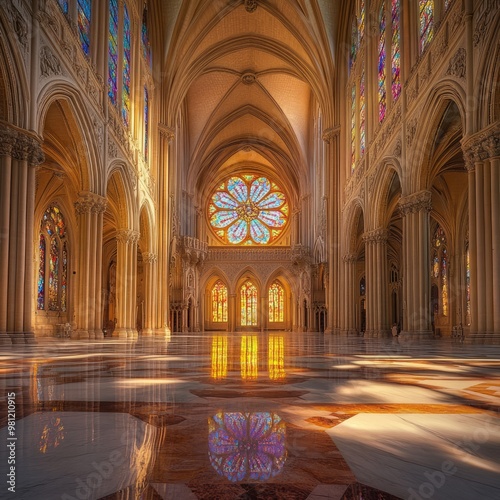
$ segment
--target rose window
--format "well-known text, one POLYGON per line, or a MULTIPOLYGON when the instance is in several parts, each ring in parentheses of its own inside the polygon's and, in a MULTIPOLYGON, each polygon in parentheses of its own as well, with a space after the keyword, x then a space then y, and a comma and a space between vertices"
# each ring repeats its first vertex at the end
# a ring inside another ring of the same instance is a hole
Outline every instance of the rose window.
POLYGON ((250 175, 233 176, 219 186, 211 199, 209 206, 210 224, 218 238, 224 243, 251 245, 255 244, 264 245, 272 243, 280 236, 288 221, 289 207, 285 195, 277 185, 265 177, 250 175))

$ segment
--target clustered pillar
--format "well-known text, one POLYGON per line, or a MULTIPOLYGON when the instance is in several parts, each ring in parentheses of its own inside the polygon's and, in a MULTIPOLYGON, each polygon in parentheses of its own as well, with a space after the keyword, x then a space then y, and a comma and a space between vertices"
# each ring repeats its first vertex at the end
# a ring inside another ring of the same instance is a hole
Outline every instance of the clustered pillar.
POLYGON ((429 224, 431 205, 431 192, 424 190, 401 199, 399 205, 403 220, 403 323, 402 328, 405 333, 415 336, 427 337, 431 335, 430 298, 430 271, 429 224))
POLYGON ((34 336, 32 325, 32 309, 34 288, 33 279, 33 238, 35 187, 35 167, 43 162, 43 155, 38 138, 26 131, 5 127, 0 132, 0 300, 0 343, 21 343, 34 336))
POLYGON ((365 244, 366 286, 366 328, 365 335, 375 337, 387 335, 389 328, 387 322, 387 293, 388 288, 387 255, 387 242, 388 234, 386 229, 378 229, 367 233, 363 237, 365 244))
POLYGON ((154 305, 157 303, 156 298, 156 289, 155 285, 156 269, 158 258, 156 254, 149 252, 144 252, 142 255, 144 270, 145 292, 145 298, 144 325, 142 333, 144 335, 152 335, 155 322, 155 312, 154 305))
POLYGON ((343 301, 344 305, 343 316, 343 331, 347 334, 357 334, 356 321, 356 268, 357 258, 355 254, 347 254, 343 256, 344 268, 344 282, 345 286, 344 293, 345 300, 343 301))
POLYGON ((500 126, 497 122, 491 127, 463 140, 462 145, 468 171, 469 235, 469 247, 471 267, 470 274, 471 323, 470 333, 476 337, 500 335, 500 175, 500 126))

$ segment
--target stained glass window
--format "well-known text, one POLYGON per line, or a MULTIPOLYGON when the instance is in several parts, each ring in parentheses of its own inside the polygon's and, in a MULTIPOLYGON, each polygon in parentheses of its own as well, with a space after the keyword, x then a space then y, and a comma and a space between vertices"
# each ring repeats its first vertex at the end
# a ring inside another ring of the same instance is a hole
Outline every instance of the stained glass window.
POLYGON ((432 251, 431 274, 434 284, 438 286, 440 297, 441 314, 444 316, 448 316, 448 298, 449 294, 448 271, 447 241, 445 232, 438 223, 432 237, 432 251))
POLYGON ((400 61, 400 42, 401 38, 400 17, 400 0, 392 0, 391 19, 392 36, 391 47, 392 86, 392 96, 395 101, 398 98, 401 92, 400 61))
POLYGON ((212 354, 211 377, 216 380, 220 380, 224 379, 227 375, 228 365, 228 341, 227 337, 223 336, 214 336, 212 342, 212 354))
POLYGON ((269 291, 269 322, 284 322, 284 290, 282 286, 279 281, 274 281, 274 283, 270 286, 269 291))
POLYGON ((148 161, 149 135, 149 98, 148 91, 147 87, 144 87, 144 157, 146 161, 148 161))
POLYGON ((118 0, 110 0, 109 5, 109 23, 108 46, 108 95, 113 105, 117 105, 117 83, 118 61, 118 0))
POLYGON ((442 312, 443 316, 447 316, 448 314, 448 266, 447 251, 444 247, 442 251, 441 266, 441 270, 442 292, 441 290, 442 296, 442 312))
POLYGON ((143 52, 143 55, 150 68, 152 64, 151 49, 148 31, 148 17, 147 8, 145 7, 143 11, 142 25, 141 36, 143 52))
POLYGON ((358 34, 357 21, 356 17, 353 17, 352 25, 351 30, 351 48, 350 53, 349 68, 351 69, 356 60, 357 53, 359 48, 359 41, 358 34))
POLYGON ((434 10, 434 0, 419 0, 420 36, 420 48, 421 54, 433 38, 434 10))
POLYGON ((360 5, 360 7, 358 19, 358 28, 359 44, 361 44, 363 40, 364 36, 365 28, 365 0, 361 0, 360 5))
POLYGON ((58 0, 58 3, 61 9, 64 14, 68 14, 68 0, 58 0))
POLYGON ((39 243, 39 266, 37 288, 37 309, 42 310, 44 309, 45 299, 45 268, 46 264, 45 259, 46 246, 44 234, 40 234, 39 243))
POLYGON ((354 84, 351 89, 351 171, 353 172, 355 168, 356 156, 356 87, 354 84))
POLYGON ((122 91, 122 118, 125 125, 127 128, 129 126, 130 114, 130 94, 131 72, 130 68, 131 56, 131 34, 129 13, 126 5, 124 3, 123 53, 123 68, 122 91))
POLYGON ((453 0, 445 0, 444 5, 445 11, 448 10, 448 9, 451 4, 453 0))
POLYGON ((39 256, 37 290, 37 310, 66 311, 67 305, 67 283, 68 251, 66 239, 66 227, 62 213, 57 206, 50 206, 45 212, 42 218, 41 222, 39 242, 39 256))
POLYGON ((364 70, 361 75, 360 85, 359 102, 359 130, 360 152, 360 156, 363 156, 365 152, 366 141, 365 128, 365 120, 366 116, 365 101, 365 75, 364 70))
POLYGON ((258 336, 243 336, 241 339, 241 353, 240 360, 241 376, 243 380, 254 380, 258 378, 258 336))
POLYGON ((241 317, 241 326, 253 326, 257 325, 257 288, 251 281, 247 281, 241 286, 240 293, 241 317))
POLYGON ((285 369, 284 336, 269 336, 268 353, 268 360, 269 376, 270 380, 283 380, 286 376, 285 369))
POLYGON ((386 94, 386 26, 385 3, 382 3, 379 16, 379 32, 378 55, 378 92, 379 114, 379 122, 383 121, 385 117, 387 107, 386 94))
POLYGON ((90 52, 91 9, 91 0, 78 0, 78 30, 80 41, 81 46, 83 51, 88 56, 90 52))
POLYGON ((247 481, 265 481, 280 474, 287 459, 286 438, 286 424, 276 413, 260 412, 220 412, 208 419, 208 452, 210 463, 218 474, 233 482, 247 481))
POLYGON ((288 221, 289 207, 285 196, 281 189, 273 182, 264 177, 248 174, 249 175, 234 176, 223 182, 212 196, 208 211, 210 218, 210 224, 220 241, 227 244, 262 245, 273 243, 280 236, 288 221))
POLYGON ((214 285, 211 292, 212 306, 212 322, 227 322, 228 297, 227 288, 221 280, 218 280, 214 285))
POLYGON ((434 278, 438 278, 439 276, 439 258, 436 251, 433 255, 432 268, 432 275, 434 278))

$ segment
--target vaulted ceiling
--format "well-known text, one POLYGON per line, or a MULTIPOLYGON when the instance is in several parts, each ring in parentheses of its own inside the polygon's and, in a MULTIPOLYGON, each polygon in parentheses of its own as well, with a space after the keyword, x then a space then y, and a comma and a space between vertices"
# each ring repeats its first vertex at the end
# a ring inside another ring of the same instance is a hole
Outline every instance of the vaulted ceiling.
POLYGON ((299 197, 309 181, 314 109, 318 107, 330 114, 333 65, 332 57, 335 23, 335 2, 314 0, 178 0, 164 2, 166 21, 169 31, 162 80, 164 95, 168 95, 167 118, 172 126, 182 115, 181 124, 186 141, 183 146, 187 152, 185 181, 187 186, 199 186, 199 192, 223 175, 245 169, 268 173, 282 180, 289 192, 299 197))

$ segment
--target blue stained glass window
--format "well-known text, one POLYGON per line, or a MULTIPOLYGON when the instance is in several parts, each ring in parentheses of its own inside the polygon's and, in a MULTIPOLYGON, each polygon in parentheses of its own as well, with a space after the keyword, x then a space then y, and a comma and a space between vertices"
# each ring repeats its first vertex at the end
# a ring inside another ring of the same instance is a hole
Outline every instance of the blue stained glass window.
POLYGON ((68 14, 68 9, 69 5, 68 4, 68 0, 58 0, 58 3, 61 9, 64 14, 68 14))
POLYGON ((386 35, 386 26, 385 3, 382 3, 379 18, 379 33, 378 56, 378 90, 379 112, 379 122, 383 121, 385 117, 387 107, 386 92, 386 43, 385 39, 386 35))
POLYGON ((123 55, 123 69, 122 92, 122 116, 125 126, 129 127, 130 115, 130 94, 131 72, 130 66, 131 58, 131 34, 130 19, 127 7, 128 6, 124 5, 124 16, 123 55))
POLYGON ((208 452, 211 465, 218 473, 233 482, 246 480, 255 481, 265 481, 280 474, 287 459, 286 440, 286 424, 277 414, 265 412, 248 413, 244 412, 220 412, 208 419, 208 452))
POLYGON ((147 10, 148 9, 144 8, 143 13, 142 25, 141 40, 142 38, 143 55, 149 66, 151 67, 152 64, 151 49, 149 38, 147 22, 148 22, 148 17, 147 10))
POLYGON ((108 95, 113 105, 117 105, 117 81, 118 59, 118 0, 110 0, 109 7, 109 23, 108 46, 108 95))
POLYGON ((277 185, 266 178, 250 174, 231 177, 221 185, 213 195, 209 207, 210 224, 221 241, 228 244, 263 245, 274 242, 287 224, 289 208, 285 195, 277 185))
POLYGON ((88 56, 90 52, 91 10, 91 0, 78 0, 78 30, 81 46, 84 53, 88 56))

